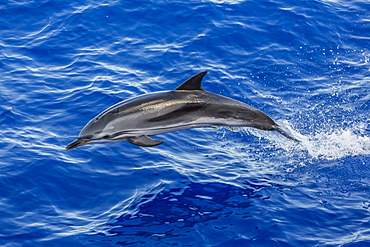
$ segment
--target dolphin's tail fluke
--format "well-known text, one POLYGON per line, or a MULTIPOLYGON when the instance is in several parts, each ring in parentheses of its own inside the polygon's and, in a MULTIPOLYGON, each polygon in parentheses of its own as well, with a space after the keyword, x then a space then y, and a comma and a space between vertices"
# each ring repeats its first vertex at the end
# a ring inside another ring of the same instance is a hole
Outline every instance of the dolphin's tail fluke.
POLYGON ((293 135, 287 128, 277 125, 275 129, 277 131, 286 137, 297 142, 301 142, 301 141, 293 136, 293 135))

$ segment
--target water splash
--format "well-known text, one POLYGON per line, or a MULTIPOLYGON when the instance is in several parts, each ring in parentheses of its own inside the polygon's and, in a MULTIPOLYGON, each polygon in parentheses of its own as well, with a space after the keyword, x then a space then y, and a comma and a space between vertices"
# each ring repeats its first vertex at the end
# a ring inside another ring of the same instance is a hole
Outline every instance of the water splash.
POLYGON ((330 131, 326 131, 324 130, 314 135, 302 137, 302 144, 303 146, 313 158, 329 160, 338 159, 349 156, 364 155, 370 154, 370 136, 365 136, 365 130, 367 126, 365 123, 361 123, 356 126, 352 126, 347 128, 342 128, 330 131))
POLYGON ((267 133, 252 129, 247 130, 252 134, 261 138, 265 138, 276 148, 280 148, 286 151, 288 154, 293 155, 306 156, 304 158, 326 160, 332 160, 339 159, 350 156, 363 155, 370 155, 370 137, 365 133, 368 128, 368 124, 363 122, 349 125, 345 127, 333 129, 322 129, 314 134, 302 135, 293 127, 288 122, 284 122, 284 126, 296 137, 302 141, 300 144, 287 140, 276 133, 267 133))

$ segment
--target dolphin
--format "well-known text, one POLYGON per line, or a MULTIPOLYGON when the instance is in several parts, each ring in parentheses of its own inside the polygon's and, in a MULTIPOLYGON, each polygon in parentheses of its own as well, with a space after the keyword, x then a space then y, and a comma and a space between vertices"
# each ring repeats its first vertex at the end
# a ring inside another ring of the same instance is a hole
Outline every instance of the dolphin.
POLYGON ((183 83, 174 90, 170 91, 163 91, 141 95, 118 103, 108 108, 89 121, 79 134, 77 139, 66 146, 67 150, 91 143, 104 143, 126 141, 139 146, 148 147, 155 146, 163 143, 163 141, 154 139, 149 136, 187 129, 201 127, 226 126, 233 127, 251 127, 263 130, 272 131, 277 131, 289 139, 299 142, 299 140, 294 137, 286 130, 273 121, 271 118, 261 111, 245 103, 204 90, 201 85, 202 79, 208 71, 204 71, 192 77, 183 83))

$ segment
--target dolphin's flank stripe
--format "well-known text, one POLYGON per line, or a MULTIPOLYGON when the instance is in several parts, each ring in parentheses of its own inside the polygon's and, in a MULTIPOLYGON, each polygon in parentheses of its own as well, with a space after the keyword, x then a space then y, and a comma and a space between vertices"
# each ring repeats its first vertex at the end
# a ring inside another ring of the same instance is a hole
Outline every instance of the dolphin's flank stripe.
POLYGON ((204 105, 200 104, 187 104, 185 106, 163 115, 153 118, 147 120, 147 122, 156 122, 165 121, 170 119, 174 119, 184 115, 190 112, 198 111, 204 107, 204 105))

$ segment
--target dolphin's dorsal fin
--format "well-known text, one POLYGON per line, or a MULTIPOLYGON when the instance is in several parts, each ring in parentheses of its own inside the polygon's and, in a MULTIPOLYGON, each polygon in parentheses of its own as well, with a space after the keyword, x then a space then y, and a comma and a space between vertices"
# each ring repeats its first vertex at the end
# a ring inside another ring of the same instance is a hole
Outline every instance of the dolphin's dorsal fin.
POLYGON ((201 83, 203 78, 207 72, 208 71, 204 71, 204 72, 199 73, 196 75, 192 77, 183 83, 178 87, 174 90, 203 90, 202 86, 201 88, 201 83))

